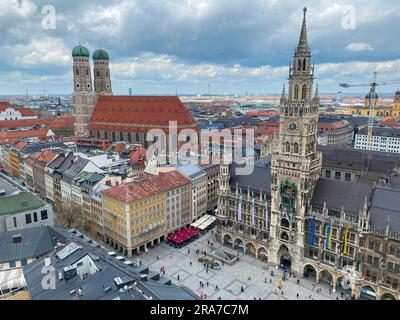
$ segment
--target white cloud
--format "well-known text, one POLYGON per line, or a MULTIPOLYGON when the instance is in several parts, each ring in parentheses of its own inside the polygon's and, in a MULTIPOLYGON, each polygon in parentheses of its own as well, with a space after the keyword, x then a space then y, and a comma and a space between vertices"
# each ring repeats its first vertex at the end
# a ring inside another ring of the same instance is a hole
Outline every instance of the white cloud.
POLYGON ((47 38, 32 39, 30 43, 22 45, 9 46, 8 49, 13 53, 14 59, 13 63, 18 66, 26 67, 30 67, 50 64, 51 65, 55 65, 62 66, 72 62, 70 55, 70 50, 66 46, 63 40, 59 38, 45 37, 47 38))
POLYGON ((352 43, 351 43, 346 46, 346 50, 349 51, 359 52, 360 51, 373 51, 374 49, 370 44, 362 42, 354 42, 352 43))
POLYGON ((16 16, 24 18, 27 18, 31 16, 36 12, 37 8, 34 2, 30 0, 1 0, 0 3, 0 17, 5 17, 16 16))

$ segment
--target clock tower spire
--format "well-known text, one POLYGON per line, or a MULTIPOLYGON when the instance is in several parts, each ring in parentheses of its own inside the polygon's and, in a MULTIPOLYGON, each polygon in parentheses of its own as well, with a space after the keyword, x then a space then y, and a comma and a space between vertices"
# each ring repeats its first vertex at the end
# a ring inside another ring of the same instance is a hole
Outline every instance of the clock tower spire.
POLYGON ((282 95, 280 106, 280 117, 279 144, 272 157, 271 211, 271 247, 270 262, 278 264, 290 264, 293 272, 301 273, 303 267, 300 263, 304 253, 304 217, 308 209, 313 193, 313 187, 320 175, 322 164, 322 156, 316 151, 317 141, 317 127, 319 104, 319 96, 313 96, 314 67, 311 62, 311 50, 308 44, 307 33, 306 15, 307 9, 303 8, 303 20, 298 44, 294 53, 293 62, 289 69, 289 75, 288 96, 282 95))

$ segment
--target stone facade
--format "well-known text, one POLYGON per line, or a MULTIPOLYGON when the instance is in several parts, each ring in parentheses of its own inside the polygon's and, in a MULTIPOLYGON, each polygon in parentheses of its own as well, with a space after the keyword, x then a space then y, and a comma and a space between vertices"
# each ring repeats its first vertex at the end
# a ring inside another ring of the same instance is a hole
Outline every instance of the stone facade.
POLYGON ((218 204, 218 230, 217 235, 222 243, 244 253, 251 254, 273 266, 285 266, 298 276, 313 276, 316 282, 325 281, 334 289, 339 287, 355 298, 365 295, 379 299, 400 299, 399 283, 400 227, 395 217, 383 227, 381 221, 393 215, 400 215, 397 189, 388 189, 387 176, 391 170, 398 171, 399 161, 393 158, 390 163, 380 154, 366 162, 361 151, 317 150, 317 128, 319 101, 317 89, 313 97, 314 68, 311 64, 311 52, 307 42, 305 11, 300 40, 294 55, 294 63, 290 66, 288 96, 283 92, 281 100, 281 111, 279 136, 270 156, 255 163, 253 173, 247 176, 241 176, 236 173, 236 165, 220 164, 220 184, 218 204), (380 187, 379 183, 386 183, 385 187, 380 187), (341 159, 335 161, 335 154, 341 159))

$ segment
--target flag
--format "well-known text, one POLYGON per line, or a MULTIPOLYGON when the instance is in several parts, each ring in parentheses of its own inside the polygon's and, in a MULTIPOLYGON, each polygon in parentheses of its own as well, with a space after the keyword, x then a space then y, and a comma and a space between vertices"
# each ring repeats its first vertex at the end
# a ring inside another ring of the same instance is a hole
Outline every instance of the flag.
POLYGON ((265 205, 265 227, 267 231, 268 229, 268 203, 266 200, 265 205))
POLYGON ((329 222, 328 229, 326 239, 326 246, 325 244, 326 249, 331 249, 332 241, 332 219, 330 219, 330 224, 329 222))
POLYGON ((251 210, 251 224, 254 225, 255 223, 255 211, 254 198, 252 199, 251 210))
POLYGON ((347 243, 348 239, 348 234, 349 228, 347 225, 344 237, 344 242, 343 253, 346 254, 348 253, 348 247, 347 243))
POLYGON ((242 217, 242 194, 240 194, 238 208, 238 221, 241 221, 242 217))
POLYGON ((313 246, 314 246, 315 242, 315 233, 316 221, 316 217, 314 214, 312 221, 311 231, 310 240, 310 245, 313 246))

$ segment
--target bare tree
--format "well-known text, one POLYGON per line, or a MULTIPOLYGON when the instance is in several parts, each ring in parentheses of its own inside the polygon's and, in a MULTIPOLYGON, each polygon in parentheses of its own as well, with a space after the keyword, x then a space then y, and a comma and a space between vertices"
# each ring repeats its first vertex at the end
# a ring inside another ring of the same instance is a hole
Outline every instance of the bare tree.
POLYGON ((70 203, 60 202, 56 202, 54 207, 55 213, 55 224, 59 227, 68 229, 72 228, 80 230, 86 232, 90 233, 91 229, 91 221, 84 216, 83 211, 83 207, 79 206, 72 202, 70 203))

